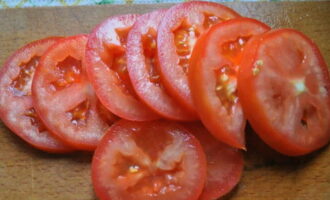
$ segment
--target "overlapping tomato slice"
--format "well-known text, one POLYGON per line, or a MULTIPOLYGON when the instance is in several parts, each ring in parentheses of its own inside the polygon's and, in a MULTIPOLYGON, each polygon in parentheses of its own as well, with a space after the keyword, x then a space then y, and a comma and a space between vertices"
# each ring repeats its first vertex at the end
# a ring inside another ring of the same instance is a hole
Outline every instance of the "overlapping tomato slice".
POLYGON ((162 48, 157 46, 157 39, 158 25, 163 18, 166 11, 164 10, 158 10, 139 17, 130 31, 127 40, 127 66, 130 78, 131 78, 132 84, 136 92, 145 103, 158 114, 166 118, 176 120, 193 120, 197 118, 194 113, 189 112, 176 102, 167 92, 163 85, 159 72, 157 48, 162 48))
POLYGON ((43 122, 51 129, 56 136, 65 142, 78 149, 89 150, 94 150, 105 132, 109 127, 108 123, 116 118, 107 112, 99 102, 87 78, 85 68, 82 62, 85 52, 85 48, 88 37, 87 35, 78 35, 63 39, 55 44, 43 55, 37 68, 35 74, 33 81, 32 90, 34 105, 43 122))
POLYGON ((122 15, 108 18, 93 30, 88 39, 85 61, 89 77, 98 96, 105 107, 117 115, 125 119, 136 121, 149 121, 160 117, 150 109, 139 99, 134 90, 127 71, 127 60, 126 49, 127 35, 138 15, 129 14, 131 15, 122 15))
POLYGON ((241 61, 241 57, 246 43, 253 36, 258 35, 270 30, 268 26, 256 20, 247 18, 237 18, 220 23, 214 26, 197 41, 190 61, 189 82, 192 95, 196 109, 201 119, 210 132, 218 139, 227 144, 237 148, 245 148, 244 131, 246 121, 243 112, 237 93, 237 76, 241 61))
POLYGON ((269 145, 276 150, 284 154, 295 156, 306 154, 318 149, 328 143, 330 138, 330 82, 328 69, 324 60, 315 44, 303 34, 297 31, 290 29, 280 29, 271 31, 260 36, 251 41, 247 46, 248 50, 244 54, 238 78, 238 94, 243 106, 244 111, 253 128, 260 137, 269 145))
POLYGON ((4 123, 18 136, 36 148, 49 152, 57 153, 70 151, 73 149, 62 142, 54 137, 41 121, 34 108, 31 95, 31 85, 35 70, 40 60, 40 58, 48 48, 62 38, 57 37, 48 38, 29 43, 14 53, 6 62, 2 68, 0 74, 0 116, 4 123))
POLYGON ((170 8, 165 15, 159 26, 157 40, 160 71, 162 77, 162 81, 169 93, 175 97, 178 102, 191 112, 196 112, 188 82, 187 74, 189 70, 189 62, 194 45, 198 38, 214 24, 234 18, 239 17, 239 14, 227 7, 220 4, 209 2, 192 1, 176 5, 170 8))
POLYGON ((151 199, 164 200, 174 199, 177 200, 197 200, 202 191, 205 182, 206 168, 206 162, 204 153, 198 141, 190 132, 173 122, 165 121, 139 122, 134 122, 122 120, 115 123, 109 130, 102 140, 95 153, 92 164, 92 175, 94 187, 97 195, 101 200, 120 199, 151 200, 151 199))

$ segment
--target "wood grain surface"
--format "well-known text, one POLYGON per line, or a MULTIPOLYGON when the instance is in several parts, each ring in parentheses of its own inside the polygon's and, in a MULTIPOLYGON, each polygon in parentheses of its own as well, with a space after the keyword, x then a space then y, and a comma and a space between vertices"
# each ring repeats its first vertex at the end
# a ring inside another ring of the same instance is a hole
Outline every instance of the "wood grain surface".
MULTIPOLYGON (((96 199, 92 186, 90 176, 90 169, 91 153, 79 152, 66 155, 54 155, 35 150, 17 137, 0 122, 0 200, 38 200, 44 199, 51 200, 55 199, 68 200, 87 200, 96 199)), ((245 154, 245 169, 243 177, 239 185, 228 195, 223 199, 240 200, 253 199, 270 200, 326 200, 330 199, 330 148, 326 147, 310 155, 297 158, 291 158, 283 156, 273 151, 260 141, 257 136, 248 129, 248 150, 245 154)), ((159 8, 169 7, 171 5, 159 4, 157 5, 132 5, 84 7, 67 7, 14 9, 0 10, 0 65, 2 65, 7 57, 18 48, 27 43, 47 36, 58 35, 66 36, 81 33, 87 33, 96 25, 109 16, 128 13, 144 13, 159 8)), ((330 2, 261 2, 257 3, 230 3, 226 4, 245 16, 256 18, 268 24, 273 28, 286 27, 298 29, 313 39, 319 46, 328 64, 330 63, 330 2)))

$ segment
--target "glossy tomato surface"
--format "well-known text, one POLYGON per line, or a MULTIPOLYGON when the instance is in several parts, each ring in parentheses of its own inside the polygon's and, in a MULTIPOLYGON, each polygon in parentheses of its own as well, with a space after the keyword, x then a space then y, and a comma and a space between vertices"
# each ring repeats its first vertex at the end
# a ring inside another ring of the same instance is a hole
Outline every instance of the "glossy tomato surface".
POLYGON ((229 146, 216 140, 202 124, 198 122, 192 123, 186 123, 185 126, 191 133, 193 133, 200 142, 203 148, 206 155, 207 161, 207 176, 205 186, 199 200, 212 200, 220 198, 228 193, 237 185, 240 180, 243 170, 244 166, 243 157, 242 153, 237 149, 229 146))
POLYGON ((103 200, 127 199, 144 200, 167 200, 171 199, 180 200, 197 200, 204 186, 206 173, 206 164, 205 155, 197 139, 188 131, 184 128, 173 122, 168 121, 134 122, 122 120, 115 123, 106 134, 97 148, 92 161, 92 176, 94 188, 97 196, 103 200))
POLYGON ((158 26, 160 22, 164 17, 166 10, 158 10, 139 17, 130 31, 128 35, 127 44, 127 67, 134 89, 141 99, 143 101, 158 114, 166 118, 176 120, 187 121, 197 119, 197 116, 193 113, 189 112, 185 109, 174 99, 169 95, 163 85, 159 72, 157 49, 157 38, 158 26))
POLYGON ((245 45, 253 36, 261 34, 270 30, 268 26, 256 20, 248 18, 236 18, 215 25, 206 33, 200 37, 195 46, 190 61, 190 69, 188 73, 191 92, 196 109, 203 123, 214 136, 223 142, 234 147, 245 149, 244 129, 246 122, 241 105, 240 101, 237 94, 237 75, 241 62, 241 58, 245 45))
POLYGON ((3 122, 18 136, 36 148, 49 152, 58 153, 71 151, 72 149, 59 140, 53 137, 49 131, 41 121, 33 106, 31 94, 31 85, 35 70, 39 62, 40 58, 48 48, 62 38, 58 37, 52 37, 43 39, 29 43, 15 52, 5 63, 0 72, 0 116, 3 122))
POLYGON ((160 117, 149 108, 139 99, 134 90, 128 74, 126 61, 127 57, 126 52, 127 34, 139 15, 129 14, 108 18, 93 30, 89 37, 86 49, 86 58, 85 62, 87 69, 89 78, 100 100, 106 108, 122 118, 135 121, 149 121, 160 117))
POLYGON ((189 62, 192 50, 199 36, 209 29, 213 25, 226 20, 239 17, 239 14, 227 7, 217 3, 209 2, 192 1, 175 5, 166 12, 164 17, 159 26, 157 39, 160 70, 163 84, 167 89, 177 100, 180 103, 191 112, 195 112, 195 109, 190 90, 187 78, 187 73, 189 70, 189 62))
POLYGON ((106 111, 102 107, 95 94, 87 78, 85 68, 82 62, 88 37, 87 35, 78 35, 63 39, 55 44, 41 57, 40 62, 36 70, 34 79, 32 85, 32 91, 34 103, 37 112, 43 121, 54 133, 57 137, 74 147, 78 149, 87 150, 94 150, 101 138, 109 127, 108 122, 115 118, 111 113, 104 114, 109 111, 106 111))
POLYGON ((330 87, 329 74, 327 66, 320 52, 315 44, 303 34, 295 30, 287 29, 281 29, 268 32, 253 40, 248 45, 249 51, 244 53, 241 67, 238 78, 238 93, 245 113, 254 130, 266 143, 276 150, 284 154, 294 156, 306 154, 318 149, 328 143, 330 138, 330 98, 329 93, 330 87))

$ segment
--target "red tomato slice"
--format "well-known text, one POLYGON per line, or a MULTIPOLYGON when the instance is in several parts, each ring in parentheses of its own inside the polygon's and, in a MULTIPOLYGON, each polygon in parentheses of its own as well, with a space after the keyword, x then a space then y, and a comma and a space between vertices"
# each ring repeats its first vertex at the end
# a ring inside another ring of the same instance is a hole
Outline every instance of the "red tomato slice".
POLYGON ((146 121, 158 118, 160 117, 156 114, 143 103, 137 97, 130 81, 126 66, 126 45, 127 35, 138 15, 129 14, 131 15, 126 15, 111 17, 106 20, 94 29, 90 35, 88 40, 86 54, 86 64, 88 75, 99 98, 105 107, 117 115, 125 119, 136 121, 146 121))
POLYGON ((162 121, 142 122, 133 122, 122 120, 114 124, 109 130, 102 140, 95 152, 92 163, 92 177, 94 188, 98 197, 103 200, 118 199, 150 200, 154 199, 161 200, 196 200, 201 193, 205 182, 206 170, 206 162, 204 153, 197 139, 185 129, 173 122, 162 121))
POLYGON ((231 9, 220 4, 209 2, 192 1, 176 5, 170 8, 166 13, 158 28, 157 43, 159 47, 158 50, 158 55, 162 80, 163 84, 167 88, 169 93, 191 112, 195 112, 195 108, 193 102, 187 78, 187 73, 189 70, 189 61, 192 50, 198 37, 210 27, 222 21, 238 17, 240 16, 231 9))
POLYGON ((329 73, 326 64, 317 47, 313 42, 301 33, 297 31, 289 29, 279 29, 267 33, 251 41, 248 45, 249 50, 244 53, 241 67, 238 78, 238 94, 243 106, 244 111, 253 128, 260 137, 269 145, 276 150, 284 154, 295 156, 306 154, 318 149, 328 143, 330 138, 330 95, 329 97, 330 84, 329 73))
POLYGON ((35 107, 37 112, 43 121, 54 133, 59 138, 78 149, 87 150, 94 150, 104 133, 109 127, 104 118, 104 111, 98 111, 102 108, 87 79, 84 65, 82 65, 82 59, 84 56, 88 35, 79 35, 63 39, 55 44, 42 56, 39 64, 36 70, 32 85, 32 93, 35 107))
POLYGON ((232 190, 238 183, 241 177, 244 165, 242 153, 237 149, 228 146, 218 141, 204 128, 202 124, 198 123, 188 123, 185 127, 194 134, 201 144, 205 152, 207 160, 207 176, 205 186, 199 200, 212 200, 217 199, 223 196, 232 190))
POLYGON ((190 87, 196 109, 203 123, 214 136, 223 142, 234 147, 245 149, 244 129, 246 122, 243 113, 241 105, 237 96, 237 75, 241 59, 241 55, 246 42, 253 36, 263 33, 270 30, 268 26, 256 20, 247 18, 237 18, 220 23, 214 26, 206 33, 200 37, 195 46, 191 59, 189 75, 190 87))
POLYGON ((71 151, 71 148, 52 136, 49 131, 43 124, 36 113, 32 104, 31 89, 31 83, 34 75, 35 69, 39 62, 39 59, 50 46, 60 39, 59 37, 51 37, 30 43, 18 50, 8 59, 2 68, 0 74, 0 117, 5 124, 18 136, 36 148, 49 152, 58 153, 71 151))
POLYGON ((193 120, 197 118, 194 113, 189 113, 171 97, 166 92, 161 81, 157 61, 157 42, 156 40, 158 25, 163 18, 166 10, 158 10, 151 13, 148 13, 139 17, 130 31, 127 40, 127 67, 134 89, 141 99, 143 101, 153 110, 160 115, 166 118, 176 120, 193 120))

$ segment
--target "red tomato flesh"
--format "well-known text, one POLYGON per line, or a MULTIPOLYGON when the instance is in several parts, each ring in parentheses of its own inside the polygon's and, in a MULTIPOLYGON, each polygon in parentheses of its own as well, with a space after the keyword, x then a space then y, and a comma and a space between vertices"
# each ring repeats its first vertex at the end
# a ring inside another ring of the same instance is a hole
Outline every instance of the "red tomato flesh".
POLYGON ((244 129, 246 122, 241 105, 240 101, 237 95, 237 75, 241 61, 241 56, 246 43, 253 36, 258 35, 270 30, 268 26, 256 20, 247 18, 237 18, 220 23, 214 26, 197 41, 190 61, 189 81, 192 95, 196 109, 203 123, 214 136, 223 142, 234 147, 245 149, 244 129))
POLYGON ((127 40, 127 67, 134 89, 141 99, 143 101, 154 111, 165 118, 184 121, 193 120, 197 118, 194 113, 190 113, 186 110, 171 97, 167 93, 162 83, 158 68, 157 45, 156 36, 157 38, 158 25, 163 18, 166 10, 158 10, 151 13, 148 13, 139 17, 130 31, 127 40))
POLYGON ((93 30, 89 37, 86 49, 86 57, 85 62, 89 77, 98 97, 105 107, 115 114, 125 119, 136 121, 149 121, 160 117, 144 104, 144 103, 140 101, 133 88, 128 74, 126 60, 127 60, 126 49, 127 34, 139 15, 128 14, 130 15, 122 15, 108 18, 93 30))
POLYGON ((53 136, 41 121, 33 106, 31 94, 31 85, 34 74, 40 58, 48 48, 62 38, 58 37, 51 37, 48 38, 29 43, 14 53, 6 62, 2 68, 0 74, 0 117, 3 121, 15 134, 36 148, 49 152, 58 153, 72 151, 72 148, 68 146, 53 136))
POLYGON ((103 200, 118 199, 152 200, 152 199, 163 200, 175 199, 176 200, 196 200, 201 193, 205 182, 206 170, 206 162, 204 153, 197 139, 185 129, 173 122, 165 121, 139 122, 134 122, 122 120, 115 123, 109 130, 102 140, 95 152, 92 163, 92 176, 94 188, 98 197, 103 200))
MULTIPOLYGON (((79 35, 63 39, 52 46, 42 57, 36 71, 32 86, 32 91, 34 103, 37 112, 43 121, 54 133, 59 138, 77 149, 88 150, 94 150, 104 133, 109 127, 106 122, 110 120, 105 118, 104 109, 100 104, 87 78, 84 65, 82 65, 82 60, 84 56, 88 35, 79 35)), ((108 117, 116 118, 113 115, 109 114, 108 117)))
POLYGON ((158 28, 157 45, 158 43, 158 53, 161 77, 164 85, 173 97, 191 112, 195 112, 195 108, 191 94, 187 78, 187 73, 189 70, 189 62, 193 48, 199 36, 209 29, 213 25, 226 20, 238 17, 240 15, 229 8, 217 3, 207 2, 192 1, 176 5, 170 8, 166 13, 158 28))
POLYGON ((328 143, 330 138, 330 95, 329 97, 330 84, 329 73, 326 64, 317 47, 313 42, 301 33, 297 31, 289 29, 279 29, 267 33, 251 41, 248 45, 249 52, 244 53, 238 79, 238 93, 245 113, 254 130, 266 143, 276 150, 284 154, 292 156, 304 155, 318 149, 328 143))
POLYGON ((205 186, 199 200, 212 200, 217 199, 225 195, 231 191, 238 183, 241 177, 243 170, 244 165, 243 160, 243 156, 241 152, 237 149, 228 146, 216 140, 207 130, 202 124, 198 123, 189 123, 184 126, 192 133, 193 133, 200 142, 205 152, 207 161, 207 176, 205 186))

